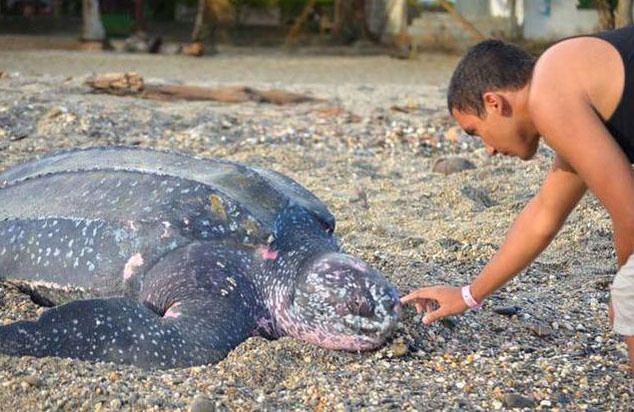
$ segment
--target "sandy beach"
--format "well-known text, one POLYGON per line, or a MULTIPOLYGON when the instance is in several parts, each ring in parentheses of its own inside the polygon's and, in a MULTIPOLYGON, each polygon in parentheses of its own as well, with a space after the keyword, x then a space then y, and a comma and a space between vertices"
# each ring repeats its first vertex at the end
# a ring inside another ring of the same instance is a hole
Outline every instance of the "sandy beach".
MULTIPOLYGON (((445 91, 457 56, 422 54, 413 60, 397 60, 382 55, 340 56, 261 49, 226 49, 214 56, 195 59, 179 56, 134 55, 64 51, 0 51, 0 170, 55 149, 120 144, 172 149, 207 157, 218 157, 270 168, 290 176, 319 196, 334 213, 343 248, 381 270, 404 294, 420 286, 443 283, 461 285, 477 274, 497 249, 513 219, 537 189, 552 160, 552 152, 544 145, 532 161, 488 156, 481 143, 457 131, 445 108, 445 91), (279 88, 318 97, 321 101, 284 106, 258 103, 159 102, 93 93, 84 83, 92 73, 135 71, 151 82, 208 86, 241 85, 264 89, 279 88), (436 160, 457 155, 472 162, 475 168, 448 175, 431 172, 436 160)), ((406 309, 394 337, 380 350, 363 354, 329 351, 287 337, 274 341, 251 337, 217 365, 153 372, 128 366, 51 358, 17 358, 0 355, 0 404, 3 410, 330 410, 499 410, 518 408, 545 410, 631 410, 634 398, 624 342, 609 329, 607 314, 609 287, 616 268, 609 216, 593 196, 587 194, 550 247, 529 268, 486 302, 484 309, 425 328, 413 309, 406 309)), ((35 318, 44 310, 8 283, 0 283, 0 323, 35 318)))

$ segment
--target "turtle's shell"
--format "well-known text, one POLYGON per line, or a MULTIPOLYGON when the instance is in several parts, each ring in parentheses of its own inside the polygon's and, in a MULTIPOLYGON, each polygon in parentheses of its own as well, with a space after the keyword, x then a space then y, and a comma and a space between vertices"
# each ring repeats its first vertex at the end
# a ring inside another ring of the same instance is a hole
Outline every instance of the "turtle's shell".
POLYGON ((334 231, 335 219, 322 202, 295 181, 270 170, 258 169, 223 160, 201 159, 178 153, 126 147, 98 147, 60 152, 10 169, 0 176, 0 267, 15 278, 35 280, 56 280, 59 284, 90 288, 102 295, 116 295, 122 293, 135 293, 141 285, 121 283, 120 272, 127 273, 132 266, 140 273, 147 270, 169 252, 195 241, 217 241, 236 246, 267 244, 275 236, 276 220, 288 206, 301 207, 316 217, 325 231, 334 231), (138 252, 144 259, 130 260, 138 252))
MULTIPOLYGON (((254 217, 260 225, 263 233, 271 232, 276 218, 283 209, 289 205, 299 205, 318 218, 326 230, 333 231, 335 226, 335 219, 325 205, 317 197, 293 180, 272 170, 252 167, 224 160, 199 158, 175 152, 167 152, 133 147, 116 146, 112 147, 97 147, 64 151, 13 167, 0 175, 0 187, 40 176, 63 173, 108 171, 137 172, 141 175, 161 175, 201 183, 218 191, 218 201, 226 201, 234 203, 254 217)), ((3 208, 0 212, 0 219, 14 217, 11 207, 10 199, 2 199, 3 208)), ((13 198, 14 202, 20 202, 19 208, 24 208, 25 200, 13 198)), ((31 201, 37 194, 33 193, 29 197, 31 201)), ((214 197, 210 201, 213 207, 214 197)))

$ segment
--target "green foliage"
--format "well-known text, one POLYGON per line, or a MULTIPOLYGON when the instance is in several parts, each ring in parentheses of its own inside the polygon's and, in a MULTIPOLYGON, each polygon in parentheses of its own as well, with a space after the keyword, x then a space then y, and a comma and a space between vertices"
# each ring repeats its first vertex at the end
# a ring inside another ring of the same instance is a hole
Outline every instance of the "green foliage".
MULTIPOLYGON (((596 0, 577 0, 577 8, 580 9, 596 9, 596 0)), ((610 0, 610 6, 612 10, 614 10, 618 4, 618 0, 610 0)))
MULTIPOLYGON (((274 2, 279 6, 282 17, 283 15, 283 20, 291 20, 298 16, 302 11, 305 7, 309 0, 278 0, 274 2)), ((315 8, 320 9, 334 9, 334 0, 315 0, 315 8)))
POLYGON ((108 37, 115 37, 126 36, 130 33, 133 24, 133 20, 131 16, 127 13, 103 13, 101 17, 104 28, 108 37))
POLYGON ((230 0, 231 4, 236 8, 240 8, 246 6, 257 8, 264 8, 271 7, 277 5, 278 1, 276 0, 230 0))

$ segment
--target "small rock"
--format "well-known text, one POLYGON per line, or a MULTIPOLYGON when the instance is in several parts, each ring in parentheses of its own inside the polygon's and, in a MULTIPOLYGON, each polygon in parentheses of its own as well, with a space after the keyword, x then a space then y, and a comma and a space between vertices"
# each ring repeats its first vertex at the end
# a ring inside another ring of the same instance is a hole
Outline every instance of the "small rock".
POLYGON ((214 403, 208 398, 201 395, 197 395, 194 399, 189 409, 190 412, 215 412, 216 408, 214 403))
POLYGON ((501 307, 496 307, 492 309, 495 313, 507 316, 512 316, 517 314, 521 311, 521 307, 517 306, 505 306, 501 307))
POLYGON ((506 408, 532 408, 535 406, 535 402, 532 398, 513 393, 509 393, 504 395, 503 399, 503 403, 506 408))
POLYGON ((392 354, 396 357, 401 357, 407 355, 409 352, 409 348, 407 344, 405 342, 399 341, 400 342, 395 342, 391 345, 390 350, 392 354))
POLYGON ((562 322, 560 326, 564 329, 568 330, 569 331, 573 331, 574 329, 574 327, 568 322, 564 322, 566 321, 562 322))
POLYGON ((181 53, 182 51, 182 47, 180 44, 174 43, 165 43, 163 44, 162 44, 159 50, 161 54, 172 55, 176 55, 181 53))
POLYGON ((485 190, 467 185, 461 188, 460 190, 463 195, 474 203, 475 209, 480 210, 488 208, 497 204, 493 201, 485 190))
POLYGON ((457 325, 458 324, 457 320, 451 317, 447 317, 440 320, 440 324, 449 329, 454 329, 457 325))
POLYGON ((41 381, 39 377, 36 375, 29 375, 24 378, 24 380, 28 385, 36 387, 41 385, 41 381))
POLYGON ((181 52, 185 55, 197 57, 202 56, 204 53, 204 47, 202 43, 200 42, 194 42, 182 46, 181 52))
POLYGON ((437 160, 434 164, 432 168, 432 172, 447 175, 464 171, 464 170, 475 169, 476 167, 472 162, 466 159, 459 157, 451 157, 447 158, 441 158, 437 160))
POLYGON ((549 326, 541 324, 533 324, 529 326, 529 328, 535 335, 541 338, 544 338, 549 336, 553 334, 553 330, 549 326))

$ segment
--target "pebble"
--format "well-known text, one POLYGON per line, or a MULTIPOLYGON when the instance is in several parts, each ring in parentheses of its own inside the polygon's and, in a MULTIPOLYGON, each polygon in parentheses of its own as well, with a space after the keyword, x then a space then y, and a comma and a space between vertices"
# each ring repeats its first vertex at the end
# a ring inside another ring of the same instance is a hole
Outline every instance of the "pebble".
POLYGON ((532 408, 535 406, 535 402, 532 398, 518 394, 512 393, 508 393, 504 395, 503 400, 504 406, 508 408, 532 408))
POLYGON ((529 328, 535 335, 541 338, 543 338, 551 336, 554 332, 552 328, 546 325, 539 323, 537 324, 530 324, 529 328))
POLYGON ((503 306, 499 307, 496 307, 492 310, 496 313, 507 316, 512 316, 517 314, 521 311, 521 307, 517 306, 503 306))
POLYGON ((437 160, 434 164, 432 168, 432 172, 441 174, 448 175, 476 168, 475 164, 467 159, 459 157, 451 157, 447 158, 441 158, 437 160))
POLYGON ((216 410, 215 403, 208 398, 201 395, 199 395, 194 398, 194 400, 190 406, 189 412, 215 412, 216 410))
MULTIPOLYGON (((113 409, 120 400, 120 410, 190 410, 199 395, 221 410, 416 410, 486 410, 507 408, 503 394, 511 392, 534 399, 533 409, 545 400, 565 410, 618 410, 632 402, 625 347, 610 334, 603 310, 606 292, 595 286, 596 277, 587 267, 615 267, 609 217, 595 198, 586 195, 552 244, 531 266, 488 299, 490 307, 517 306, 523 309, 508 319, 488 310, 456 316, 454 326, 422 325, 410 308, 404 308, 400 326, 389 345, 377 351, 354 353, 326 350, 287 337, 271 341, 250 337, 218 364, 163 371, 148 371, 122 365, 0 355, 0 399, 5 410, 48 410, 113 409), (528 331, 528 323, 538 321, 560 330, 543 339, 528 331), (39 386, 27 382, 30 375, 39 376, 39 386), (568 404, 562 406, 560 393, 567 393, 568 404), (593 297, 597 311, 587 310, 593 297), (574 337, 577 324, 586 329, 574 337)), ((444 100, 427 96, 426 86, 408 89, 430 108, 436 103, 442 116, 392 114, 390 97, 405 90, 395 83, 360 92, 345 83, 329 89, 342 95, 342 107, 361 116, 361 123, 347 122, 344 114, 327 117, 315 115, 318 106, 271 107, 255 104, 226 106, 196 103, 159 103, 86 94, 77 85, 43 77, 13 76, 3 81, 0 102, 1 154, 0 169, 50 150, 100 144, 136 144, 217 157, 273 168, 298 180, 324 200, 336 216, 342 247, 385 273, 403 294, 422 285, 461 285, 473 279, 499 247, 516 214, 536 191, 553 158, 548 148, 542 146, 531 163, 498 156, 489 158, 477 140, 462 147, 445 139, 447 129, 456 124, 445 116, 444 100), (465 172, 445 178, 429 171, 434 159, 460 156, 478 165, 477 173, 465 172), (362 187, 371 207, 350 200, 362 187)), ((35 319, 39 309, 29 298, 1 282, 0 320, 35 319)), ((301 93, 314 86, 295 85, 301 93)), ((323 87, 314 96, 328 96, 323 87)), ((432 95, 445 93, 433 87, 432 95)), ((287 58, 275 55, 282 65, 287 58)), ((293 56, 294 64, 305 56, 293 56)), ((142 65, 144 56, 134 56, 142 65)))

